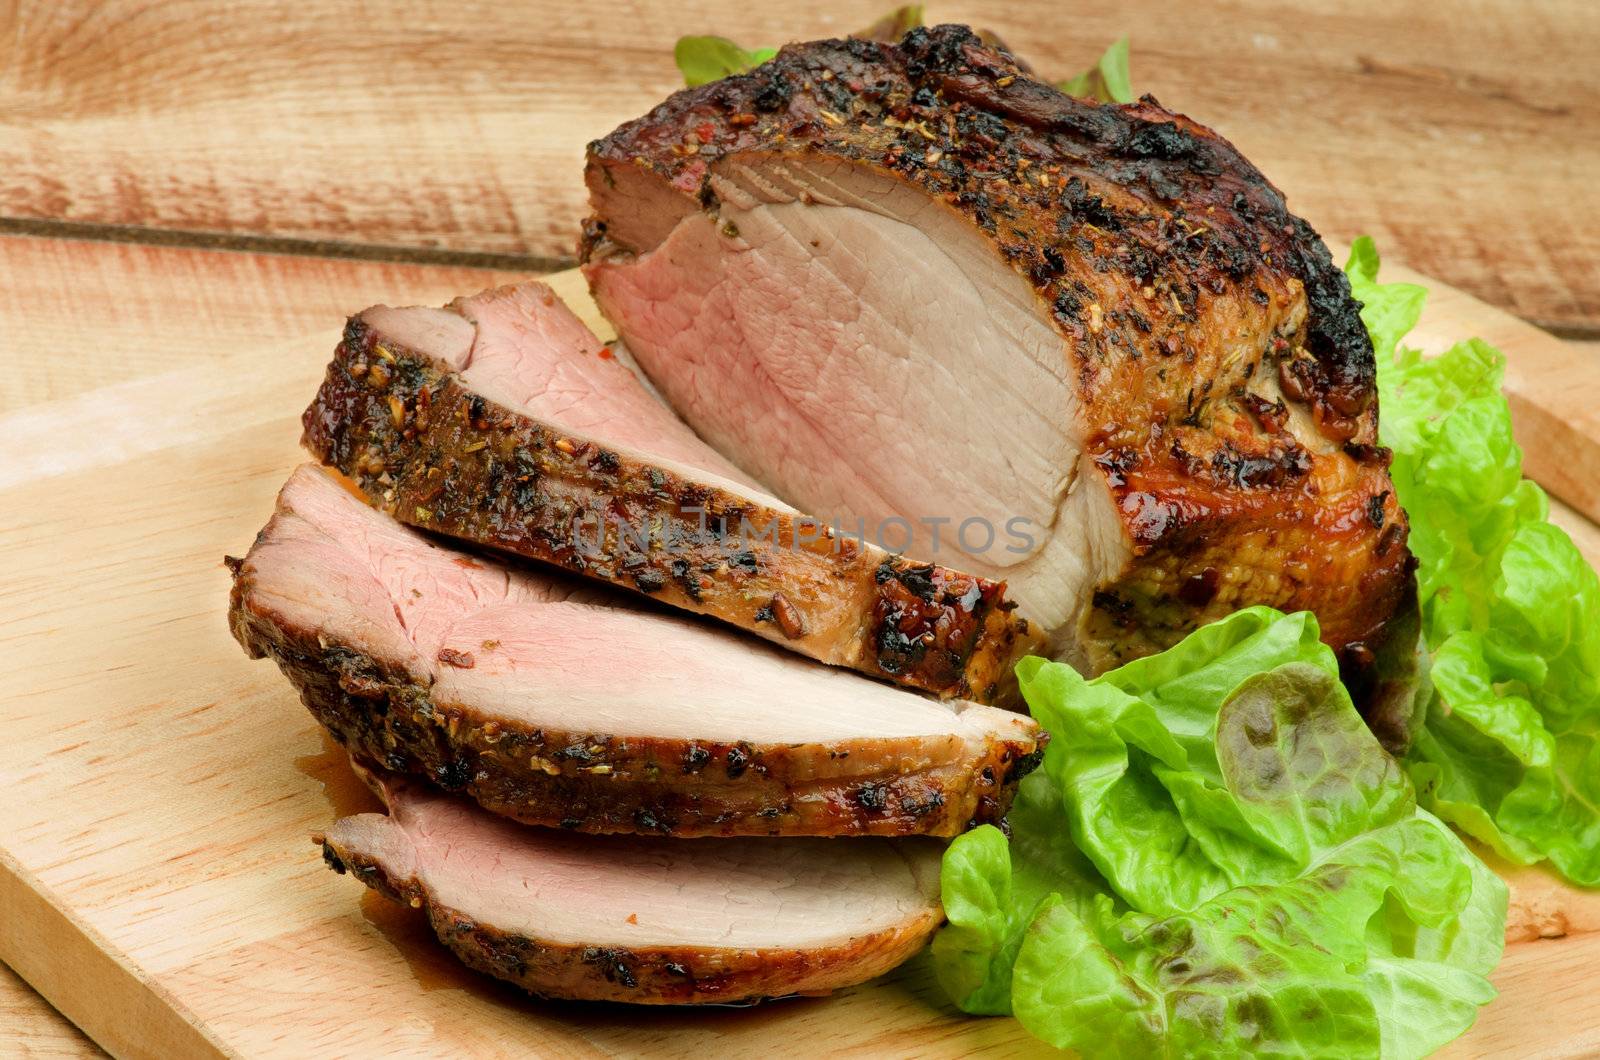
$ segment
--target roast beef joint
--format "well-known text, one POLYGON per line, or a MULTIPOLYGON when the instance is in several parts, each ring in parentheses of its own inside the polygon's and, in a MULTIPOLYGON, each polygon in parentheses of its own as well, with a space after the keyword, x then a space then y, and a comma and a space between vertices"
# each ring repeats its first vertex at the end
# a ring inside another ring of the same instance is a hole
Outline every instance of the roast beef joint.
POLYGON ((652 1003, 744 1002, 848 987, 896 967, 938 929, 940 841, 1004 818, 1047 738, 1018 697, 1015 662, 1042 653, 1093 675, 1169 647, 1198 627, 1249 605, 1313 611, 1375 733, 1395 751, 1410 738, 1418 622, 1408 528, 1378 442, 1374 353, 1347 282, 1317 235, 1228 141, 1152 100, 1109 106, 1065 95, 962 26, 938 26, 890 43, 852 39, 793 44, 754 70, 683 91, 589 146, 581 266, 617 341, 605 343, 542 283, 515 283, 434 308, 376 306, 352 316, 302 425, 315 464, 295 470, 252 548, 232 566, 231 630, 249 655, 272 658, 388 807, 339 821, 317 837, 330 866, 425 912, 439 937, 468 964, 545 997, 652 1003))
POLYGON ((696 432, 745 472, 813 515, 872 525, 900 516, 917 528, 909 553, 1003 583, 1058 657, 1094 673, 1171 645, 1192 629, 1252 603, 1317 613, 1326 641, 1357 666, 1375 656, 1414 585, 1404 520, 1378 446, 1374 354, 1346 280, 1312 229, 1287 211, 1282 195, 1221 136, 1150 101, 1115 107, 1063 95, 960 26, 913 30, 899 46, 849 39, 793 45, 755 71, 684 91, 590 146, 587 174, 593 212, 581 251, 595 299, 653 383, 696 432), (1026 529, 1026 548, 951 533, 969 519, 1026 529))

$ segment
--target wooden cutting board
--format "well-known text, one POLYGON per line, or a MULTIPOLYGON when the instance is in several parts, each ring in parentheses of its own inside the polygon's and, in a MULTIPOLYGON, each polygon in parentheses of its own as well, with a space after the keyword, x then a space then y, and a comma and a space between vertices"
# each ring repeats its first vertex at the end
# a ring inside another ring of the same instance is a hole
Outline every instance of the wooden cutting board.
MULTIPOLYGON (((0 663, 9 678, 0 697, 0 957, 109 1051, 123 1056, 651 1054, 677 1056, 784 1049, 803 1054, 1036 1055, 1041 1049, 1010 1020, 961 1018, 945 1004, 921 959, 884 980, 834 996, 739 1010, 657 1011, 620 1006, 537 1003, 456 966, 409 911, 392 908, 324 868, 309 833, 371 803, 270 663, 247 661, 226 632, 224 553, 242 553, 269 513, 275 490, 299 460, 297 415, 312 393, 347 312, 376 300, 434 303, 506 278, 491 272, 0 236, 0 542, 0 663)), ((1512 881, 1523 934, 1565 936, 1513 943, 1495 979, 1502 991, 1454 1055, 1585 1055, 1600 1051, 1600 1003, 1586 977, 1600 957, 1600 902, 1525 871, 1512 881)), ((1471 301, 1439 291, 1427 329, 1430 344, 1476 329, 1503 344, 1517 366, 1531 444, 1568 444, 1600 387, 1600 371, 1554 340, 1471 301)), ((1538 465, 1582 483, 1600 469, 1593 444, 1582 439, 1538 465)), ((1566 509, 1560 518, 1599 559, 1600 531, 1566 509)), ((564 273, 555 284, 592 318, 578 278, 564 273)))

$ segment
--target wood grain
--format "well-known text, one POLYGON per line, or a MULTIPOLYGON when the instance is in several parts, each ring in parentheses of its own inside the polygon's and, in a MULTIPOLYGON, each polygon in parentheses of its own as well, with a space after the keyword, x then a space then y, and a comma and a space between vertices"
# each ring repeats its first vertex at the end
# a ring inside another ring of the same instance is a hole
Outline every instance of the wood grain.
MULTIPOLYGON (((356 245, 375 255, 455 250, 545 260, 570 257, 583 204, 580 171, 583 143, 646 109, 679 84, 670 49, 679 34, 716 31, 753 44, 846 33, 875 19, 893 0, 847 0, 827 9, 718 0, 588 5, 539 0, 400 0, 376 6, 357 0, 12 0, 0 4, 0 217, 356 245)), ((940 0, 928 6, 930 17, 994 28, 1043 72, 1076 73, 1117 35, 1132 34, 1135 87, 1221 130, 1287 193, 1293 207, 1334 238, 1373 233, 1388 254, 1527 319, 1568 328, 1600 330, 1600 71, 1600 25, 1590 0, 1361 1, 1312 7, 1286 0, 1177 5, 1154 0, 1068 7, 1042 1, 940 0)))
POLYGON ((0 1046, 5 1056, 14 1060, 85 1060, 106 1055, 68 1020, 46 1002, 9 968, 0 964, 0 1046))
POLYGON ((1574 1060, 1600 1055, 1600 1020, 1591 1015, 1594 1010, 1593 972, 1600 957, 1600 934, 1570 936, 1558 942, 1521 943, 1508 946, 1503 960, 1491 979, 1501 995, 1482 1011, 1473 1030, 1435 1055, 1441 1060, 1521 1060, 1536 1057, 1540 1060, 1574 1060))
POLYGON ((0 414, 154 377, 190 366, 226 359, 242 336, 271 336, 302 331, 309 320, 334 326, 356 306, 407 296, 440 303, 458 292, 512 279, 520 273, 382 263, 353 267, 347 262, 310 257, 196 251, 144 245, 12 237, 4 239, 6 270, 0 288, 0 321, 27 321, 27 336, 13 335, 7 348, 32 354, 17 357, 0 379, 0 414), (125 286, 129 276, 161 276, 162 299, 130 295, 125 286), (80 314, 103 316, 102 325, 87 327, 80 314))
MULTIPOLYGON (((831 998, 738 1010, 671 1012, 535 1003, 457 967, 407 911, 389 907, 324 869, 308 834, 368 799, 270 664, 246 661, 225 631, 223 554, 246 547, 298 453, 296 422, 348 311, 372 298, 429 303, 503 278, 491 273, 0 237, 0 277, 52 270, 51 275, 101 277, 93 283, 38 283, 31 299, 0 303, 0 355, 51 391, 30 405, 19 391, 1 421, 0 511, 0 663, 9 677, 0 705, 6 729, 0 760, 7 812, 0 820, 0 956, 117 1056, 402 1054, 699 1056, 787 1049, 839 1055, 1038 1055, 1013 1021, 961 1019, 942 1000, 921 959, 885 980, 831 998), (84 350, 84 364, 126 368, 103 386, 34 362, 40 349, 84 350)), ((1586 980, 1600 947, 1600 912, 1540 872, 1516 877, 1531 935, 1567 934, 1514 944, 1496 977, 1502 993, 1453 1055, 1580 1055, 1600 1042, 1600 1008, 1586 980)), ((1563 512, 1593 559, 1600 530, 1563 512)), ((1507 351, 1515 358, 1541 357, 1533 332, 1507 351)), ((582 289, 570 274, 558 281, 571 298, 582 289)))

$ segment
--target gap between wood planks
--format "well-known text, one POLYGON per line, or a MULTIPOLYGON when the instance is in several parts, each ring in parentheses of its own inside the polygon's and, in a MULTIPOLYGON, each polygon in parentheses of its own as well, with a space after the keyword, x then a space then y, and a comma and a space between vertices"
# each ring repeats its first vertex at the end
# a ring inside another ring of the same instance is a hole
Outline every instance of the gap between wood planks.
MULTIPOLYGON (((159 246, 426 265, 524 271, 531 274, 546 274, 575 267, 577 259, 497 252, 462 251, 406 245, 352 243, 210 231, 109 224, 52 219, 0 216, 0 235, 16 235, 159 246)), ((1570 325, 1533 318, 1520 318, 1561 339, 1585 341, 1600 340, 1600 325, 1570 325)))
POLYGON ((297 238, 48 219, 0 216, 0 234, 187 248, 428 265, 526 271, 531 274, 544 274, 569 269, 577 264, 575 257, 561 258, 498 252, 476 252, 403 245, 350 243, 297 238))

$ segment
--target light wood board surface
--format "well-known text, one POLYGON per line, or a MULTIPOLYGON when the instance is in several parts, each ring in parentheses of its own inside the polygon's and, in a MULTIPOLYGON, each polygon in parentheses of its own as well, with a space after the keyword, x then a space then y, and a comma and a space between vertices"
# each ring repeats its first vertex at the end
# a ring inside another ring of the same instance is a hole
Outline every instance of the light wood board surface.
MULTIPOLYGON (((0 752, 0 957, 109 1051, 121 1056, 264 1055, 724 1055, 783 1049, 806 1055, 1037 1055, 1039 1048, 1010 1021, 961 1019, 942 1000, 924 962, 831 999, 779 1003, 750 1010, 652 1011, 615 1006, 538 1004, 456 966, 409 911, 391 908, 324 868, 308 834, 369 801, 271 664, 247 661, 226 632, 224 554, 246 548, 289 469, 299 461, 297 415, 312 393, 347 312, 375 300, 436 303, 506 277, 491 272, 10 237, 0 240, 0 354, 10 368, 0 410, 0 665, 9 676, 0 704, 6 734, 0 752)), ((1600 1006, 1587 977, 1600 958, 1600 903, 1526 871, 1517 878, 1520 934, 1495 978, 1502 992, 1453 1056, 1589 1055, 1600 1048, 1600 1006)), ((1530 368, 1567 353, 1562 344, 1529 331, 1507 343, 1513 362, 1530 368)), ((1568 511, 1560 516, 1599 559, 1600 532, 1568 511)), ((1430 334, 1452 333, 1458 323, 1439 315, 1456 302, 1436 298, 1430 334)), ((581 283, 569 274, 557 282, 580 300, 581 283)))
POLYGON ((0 963, 0 1055, 12 1060, 88 1060, 106 1055, 71 1022, 47 1003, 22 980, 0 963))
MULTIPOLYGON (((816 6, 701 0, 576 4, 554 0, 162 0, 12 0, 0 3, 0 217, 337 244, 392 256, 427 250, 569 260, 583 206, 582 145, 646 110, 681 83, 670 54, 678 35, 718 32, 752 46, 847 33, 875 21, 896 0, 844 0, 816 6)), ((1592 0, 1354 0, 1317 6, 1286 0, 1058 4, 1049 0, 931 0, 928 18, 991 27, 1043 73, 1063 78, 1089 65, 1115 37, 1131 35, 1134 86, 1231 137, 1314 226, 1343 241, 1370 232, 1393 256, 1530 320, 1600 333, 1600 23, 1592 0)))

